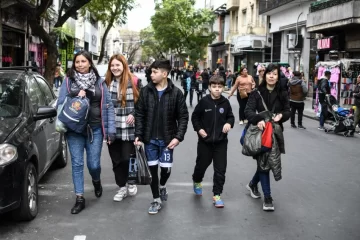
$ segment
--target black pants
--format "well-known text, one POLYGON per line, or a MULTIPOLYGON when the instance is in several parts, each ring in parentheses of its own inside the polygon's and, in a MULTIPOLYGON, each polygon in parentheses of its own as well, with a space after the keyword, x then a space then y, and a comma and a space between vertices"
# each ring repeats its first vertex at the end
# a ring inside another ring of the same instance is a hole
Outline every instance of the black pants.
POLYGON ((303 113, 305 104, 304 102, 291 102, 290 100, 291 112, 291 124, 294 125, 295 125, 295 116, 296 110, 298 113, 298 125, 301 126, 302 124, 303 113))
POLYGON ((201 92, 197 92, 197 100, 198 102, 202 99, 203 95, 203 94, 202 90, 201 92))
MULTIPOLYGON (((151 185, 150 185, 153 196, 154 199, 159 198, 159 184, 158 169, 158 165, 154 166, 149 166, 151 174, 152 174, 152 180, 151 185)), ((165 185, 170 176, 171 172, 171 168, 168 168, 160 167, 161 170, 160 175, 160 185, 163 186, 165 185)))
POLYGON ((237 98, 239 105, 239 119, 240 121, 244 121, 246 119, 244 111, 245 111, 245 108, 248 101, 248 97, 241 99, 239 91, 237 91, 237 98))
POLYGON ((114 170, 116 184, 120 187, 124 187, 126 184, 128 179, 129 171, 129 162, 130 156, 131 154, 135 154, 135 148, 133 142, 134 141, 123 141, 118 139, 110 145, 108 145, 109 152, 113 165, 113 172, 114 170))
POLYGON ((184 95, 185 101, 186 103, 186 99, 189 92, 190 92, 189 96, 190 94, 190 105, 192 106, 193 97, 194 89, 191 89, 188 91, 185 90, 184 95))
POLYGON ((213 162, 214 173, 213 180, 213 191, 214 195, 221 195, 225 181, 225 176, 227 164, 227 148, 228 140, 213 144, 211 143, 206 143, 200 140, 198 142, 197 151, 196 166, 195 164, 194 172, 192 177, 194 182, 202 182, 206 171, 209 165, 213 162))

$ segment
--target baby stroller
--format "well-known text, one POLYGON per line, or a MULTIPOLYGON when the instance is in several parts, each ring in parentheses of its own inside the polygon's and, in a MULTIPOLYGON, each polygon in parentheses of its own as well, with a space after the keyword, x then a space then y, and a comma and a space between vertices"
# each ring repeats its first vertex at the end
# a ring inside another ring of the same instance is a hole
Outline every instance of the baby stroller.
POLYGON ((326 128, 325 131, 326 133, 331 132, 337 133, 341 133, 346 137, 350 136, 354 136, 355 129, 353 116, 350 111, 349 109, 341 107, 335 97, 331 95, 327 95, 325 98, 325 102, 328 108, 328 114, 327 120, 328 118, 331 122, 332 120, 331 126, 330 128, 326 128))

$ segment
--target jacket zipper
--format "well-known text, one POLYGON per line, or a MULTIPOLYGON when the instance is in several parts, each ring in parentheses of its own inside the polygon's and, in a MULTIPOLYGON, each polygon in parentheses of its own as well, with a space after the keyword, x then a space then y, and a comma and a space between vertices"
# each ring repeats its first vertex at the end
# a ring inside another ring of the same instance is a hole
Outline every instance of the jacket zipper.
POLYGON ((213 134, 213 144, 215 141, 215 134, 216 130, 215 132, 216 126, 216 116, 217 110, 217 106, 215 103, 215 107, 214 118, 215 116, 214 124, 213 129, 214 127, 213 134))

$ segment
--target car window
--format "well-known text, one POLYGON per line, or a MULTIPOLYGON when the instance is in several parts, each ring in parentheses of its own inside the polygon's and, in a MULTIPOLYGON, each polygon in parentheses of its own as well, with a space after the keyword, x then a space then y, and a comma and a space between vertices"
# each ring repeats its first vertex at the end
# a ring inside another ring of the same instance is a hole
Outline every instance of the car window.
POLYGON ((17 117, 21 113, 22 109, 22 100, 24 90, 21 79, 18 79, 18 75, 14 74, 10 74, 0 73, 0 117, 17 117))
POLYGON ((41 91, 39 86, 34 77, 29 77, 28 80, 27 94, 30 99, 30 103, 34 113, 38 112, 37 111, 38 107, 47 105, 43 94, 41 91))
POLYGON ((55 98, 49 86, 45 80, 37 76, 36 79, 36 80, 39 85, 39 86, 45 97, 47 105, 48 104, 50 104, 54 99, 55 98))

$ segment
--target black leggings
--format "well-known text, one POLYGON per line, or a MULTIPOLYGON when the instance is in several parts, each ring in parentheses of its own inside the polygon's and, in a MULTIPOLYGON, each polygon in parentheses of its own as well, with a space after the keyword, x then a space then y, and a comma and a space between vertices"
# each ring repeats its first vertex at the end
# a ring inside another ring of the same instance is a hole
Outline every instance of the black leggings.
POLYGON ((239 119, 240 121, 244 121, 246 119, 244 111, 247 103, 248 101, 248 97, 241 99, 239 91, 237 91, 237 98, 239 105, 239 119))
MULTIPOLYGON (((152 180, 151 185, 150 185, 153 196, 154 200, 155 199, 160 197, 159 192, 159 182, 158 169, 158 165, 154 165, 156 166, 149 166, 151 174, 152 174, 152 180)), ((171 168, 168 168, 160 167, 161 170, 160 175, 160 185, 163 186, 165 185, 170 176, 171 172, 171 168)))
POLYGON ((186 103, 186 99, 189 92, 191 93, 189 94, 190 96, 190 102, 189 100, 190 105, 192 105, 193 97, 194 89, 190 89, 189 91, 184 91, 184 95, 185 101, 186 103))

